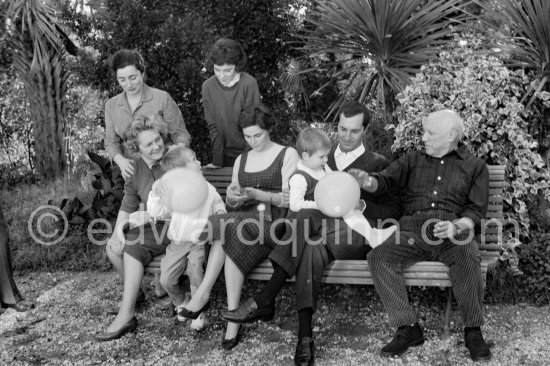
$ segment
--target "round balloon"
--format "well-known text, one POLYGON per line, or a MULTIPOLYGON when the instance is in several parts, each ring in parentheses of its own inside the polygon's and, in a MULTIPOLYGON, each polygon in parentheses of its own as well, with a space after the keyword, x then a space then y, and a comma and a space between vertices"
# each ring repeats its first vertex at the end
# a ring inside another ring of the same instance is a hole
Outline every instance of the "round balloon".
POLYGON ((316 187, 314 193, 314 198, 318 208, 326 215, 332 217, 341 217, 348 213, 356 206, 360 199, 360 188, 358 182, 349 174, 345 172, 332 172, 321 178, 316 187))
POLYGON ((206 180, 200 172, 194 170, 183 168, 177 168, 168 171, 160 178, 166 187, 172 210, 178 212, 190 212, 195 210, 202 206, 206 200, 208 195, 208 185, 206 180))

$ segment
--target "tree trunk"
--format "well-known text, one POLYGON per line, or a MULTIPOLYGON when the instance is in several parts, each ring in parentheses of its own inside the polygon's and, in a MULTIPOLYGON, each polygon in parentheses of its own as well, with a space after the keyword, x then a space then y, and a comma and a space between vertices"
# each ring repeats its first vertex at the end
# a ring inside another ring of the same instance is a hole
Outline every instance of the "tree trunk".
POLYGON ((38 66, 36 72, 27 74, 23 78, 26 93, 28 97, 33 121, 34 148, 35 154, 35 165, 38 174, 47 179, 62 176, 67 166, 65 146, 66 130, 66 110, 65 97, 68 74, 62 63, 61 56, 50 49, 48 61, 38 66))

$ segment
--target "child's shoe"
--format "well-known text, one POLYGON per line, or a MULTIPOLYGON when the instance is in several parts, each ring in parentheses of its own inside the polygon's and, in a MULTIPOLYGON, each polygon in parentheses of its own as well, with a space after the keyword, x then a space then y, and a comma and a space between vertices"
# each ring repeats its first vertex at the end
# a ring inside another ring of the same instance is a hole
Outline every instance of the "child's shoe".
POLYGON ((204 312, 203 312, 195 319, 193 319, 190 325, 190 328, 196 331, 200 331, 205 328, 207 322, 207 318, 204 312))
POLYGON ((189 319, 179 315, 180 311, 181 310, 188 304, 191 298, 191 297, 190 293, 186 292, 184 301, 179 305, 177 306, 175 306, 175 313, 176 311, 178 321, 183 322, 184 322, 189 319))

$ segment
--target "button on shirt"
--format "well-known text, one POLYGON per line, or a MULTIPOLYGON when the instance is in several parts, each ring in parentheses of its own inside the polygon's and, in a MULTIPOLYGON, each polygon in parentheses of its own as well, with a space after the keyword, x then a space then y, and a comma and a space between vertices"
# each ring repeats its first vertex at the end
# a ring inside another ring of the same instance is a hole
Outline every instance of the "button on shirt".
POLYGON ((363 144, 353 150, 349 152, 343 152, 340 148, 339 144, 334 153, 334 156, 337 168, 339 171, 343 171, 346 168, 365 152, 365 148, 363 144))
POLYGON ((478 226, 486 214, 488 202, 488 189, 489 185, 488 172, 485 162, 469 153, 464 145, 440 158, 430 156, 421 151, 415 151, 397 160, 382 172, 372 174, 378 178, 379 186, 376 194, 386 192, 389 187, 397 186, 402 189, 402 202, 405 213, 413 211, 434 210, 443 210, 455 213, 459 217, 469 217, 478 226))

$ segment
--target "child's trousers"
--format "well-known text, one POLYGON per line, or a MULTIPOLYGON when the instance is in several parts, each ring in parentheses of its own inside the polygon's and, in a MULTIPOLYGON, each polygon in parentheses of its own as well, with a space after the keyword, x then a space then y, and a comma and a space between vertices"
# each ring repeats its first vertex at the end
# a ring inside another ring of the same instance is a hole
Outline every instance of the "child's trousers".
POLYGON ((185 291, 179 283, 180 278, 185 271, 190 281, 191 294, 193 295, 202 281, 204 277, 205 247, 190 241, 182 242, 178 242, 172 241, 166 250, 166 255, 161 261, 160 267, 161 271, 160 278, 160 283, 167 292, 172 302, 176 307, 182 304, 185 298, 185 291))

